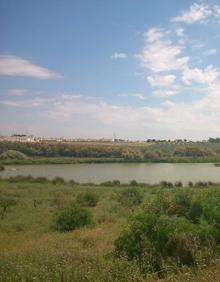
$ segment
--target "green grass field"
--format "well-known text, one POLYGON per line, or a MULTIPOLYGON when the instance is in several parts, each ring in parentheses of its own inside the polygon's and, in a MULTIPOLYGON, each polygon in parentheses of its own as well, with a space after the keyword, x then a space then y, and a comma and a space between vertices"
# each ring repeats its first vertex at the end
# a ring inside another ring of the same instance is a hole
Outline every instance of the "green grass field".
MULTIPOLYGON (((53 183, 42 179, 36 181, 32 179, 15 180, 0 180, 0 194, 1 212, 4 218, 0 220, 0 281, 159 281, 159 273, 143 272, 135 261, 122 256, 118 257, 114 255, 115 249, 115 241, 122 232, 128 229, 128 215, 143 211, 145 205, 161 194, 172 195, 186 189, 195 196, 205 195, 209 193, 215 193, 219 196, 220 186, 216 185, 204 187, 183 188, 140 185, 133 183, 135 189, 140 191, 141 199, 127 192, 132 186, 114 184, 100 185, 82 185, 74 183, 66 183, 58 180, 53 183), (56 231, 53 227, 56 216, 61 210, 73 202, 82 201, 82 193, 93 192, 96 196, 98 202, 85 208, 91 212, 93 219, 89 226, 67 232, 56 231), (3 202, 7 199, 13 200, 9 206, 3 214, 3 202)), ((192 267, 183 266, 170 268, 169 264, 163 265, 166 270, 166 274, 160 281, 220 281, 220 261, 217 255, 212 255, 211 249, 206 249, 200 262, 192 267)))

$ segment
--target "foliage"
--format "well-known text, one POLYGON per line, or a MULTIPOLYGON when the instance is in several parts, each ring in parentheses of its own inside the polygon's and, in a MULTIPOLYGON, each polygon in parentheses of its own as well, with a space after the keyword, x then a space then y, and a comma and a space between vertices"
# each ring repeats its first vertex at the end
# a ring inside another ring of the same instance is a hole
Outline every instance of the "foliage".
POLYGON ((143 198, 143 195, 140 189, 140 187, 129 187, 124 189, 118 193, 118 199, 119 203, 123 205, 123 206, 127 206, 131 208, 134 206, 138 205, 142 202, 143 198))
POLYGON ((220 138, 209 138, 209 142, 212 143, 220 143, 220 138))
POLYGON ((160 183, 162 187, 167 187, 172 188, 173 187, 173 183, 168 181, 163 181, 160 183))
POLYGON ((88 192, 80 193, 78 194, 76 200, 80 205, 87 207, 95 207, 97 205, 98 201, 98 195, 95 193, 90 191, 86 191, 88 192))
POLYGON ((26 160, 27 158, 27 156, 25 154, 15 150, 8 150, 6 151, 0 155, 0 159, 3 160, 9 160, 7 159, 11 160, 9 159, 16 160, 26 160))
POLYGON ((119 186, 120 185, 120 181, 118 180, 114 180, 112 181, 106 181, 101 183, 100 185, 103 186, 117 186, 115 185, 119 186))
POLYGON ((183 183, 180 181, 176 181, 178 182, 175 182, 174 186, 175 184, 175 187, 183 187, 183 183))
POLYGON ((128 259, 137 261, 142 271, 158 272, 163 273, 163 268, 164 262, 173 265, 185 265, 189 266, 196 265, 200 251, 208 247, 214 252, 219 247, 220 239, 220 193, 207 193, 200 196, 193 197, 189 191, 181 191, 171 196, 166 194, 159 195, 146 206, 145 209, 131 217, 129 229, 122 232, 115 242, 116 254, 128 256, 128 259))
POLYGON ((0 153, 4 159, 0 158, 2 163, 19 163, 19 161, 24 163, 73 163, 90 162, 88 163, 99 162, 220 162, 220 142, 168 142, 164 141, 150 143, 144 142, 140 144, 138 143, 117 143, 111 142, 107 143, 85 142, 41 142, 33 143, 29 142, 25 143, 19 142, 0 142, 0 153), (4 155, 8 151, 18 151, 25 155, 21 158, 10 158, 4 155), (24 157, 28 155, 28 159, 24 157))
POLYGON ((131 186, 135 186, 138 185, 138 184, 136 180, 131 180, 130 183, 131 186))
POLYGON ((190 146, 192 147, 180 147, 176 148, 173 154, 175 155, 173 156, 178 156, 195 157, 210 156, 214 155, 214 151, 212 149, 206 148, 202 148, 196 147, 190 146))
POLYGON ((52 181, 53 184, 61 184, 65 182, 63 178, 56 176, 58 177, 55 177, 52 181))
POLYGON ((59 231, 71 231, 82 227, 91 224, 92 218, 92 216, 89 210, 80 207, 72 203, 61 211, 60 211, 56 217, 55 222, 55 229, 59 231))

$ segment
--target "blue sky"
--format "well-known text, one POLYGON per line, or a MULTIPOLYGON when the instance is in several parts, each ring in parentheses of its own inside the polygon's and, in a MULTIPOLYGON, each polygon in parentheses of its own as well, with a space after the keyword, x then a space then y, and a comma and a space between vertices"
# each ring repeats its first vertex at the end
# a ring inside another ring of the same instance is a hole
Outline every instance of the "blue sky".
POLYGON ((220 37, 219 33, 220 23, 220 0, 211 1, 137 0, 106 1, 96 0, 64 1, 46 0, 23 0, 19 1, 3 0, 0 3, 0 111, 1 115, 0 134, 7 135, 26 132, 39 136, 89 137, 94 138, 100 137, 111 138, 116 131, 116 137, 134 139, 159 138, 175 138, 204 139, 210 136, 220 136, 220 59, 219 55, 220 37))

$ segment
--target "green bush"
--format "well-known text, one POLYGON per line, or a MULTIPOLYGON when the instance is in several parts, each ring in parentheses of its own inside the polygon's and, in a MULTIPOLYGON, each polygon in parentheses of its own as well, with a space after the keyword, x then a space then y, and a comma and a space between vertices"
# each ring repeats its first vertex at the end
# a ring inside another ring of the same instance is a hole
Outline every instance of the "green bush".
POLYGON ((69 184, 74 185, 78 184, 79 183, 74 180, 72 178, 70 181, 69 179, 69 184))
POLYGON ((0 155, 0 159, 3 160, 26 160, 27 158, 28 157, 24 154, 18 151, 14 150, 8 150, 6 151, 0 155))
POLYGON ((52 181, 52 183, 56 185, 59 184, 63 184, 65 182, 63 178, 56 176, 58 177, 55 177, 52 181))
POLYGON ((120 184, 121 184, 119 180, 115 180, 111 181, 107 181, 100 183, 100 186, 120 186, 120 184))
POLYGON ((46 177, 36 177, 35 180, 37 183, 47 183, 48 181, 46 177))
POLYGON ((165 270, 164 265, 180 266, 184 265, 191 266, 197 265, 198 261, 204 252, 209 248, 211 254, 220 251, 220 195, 219 191, 193 196, 190 191, 179 191, 173 195, 164 193, 158 196, 144 207, 143 210, 131 216, 128 229, 122 232, 115 242, 115 251, 118 256, 126 256, 129 260, 133 260, 137 262, 141 270, 145 272, 157 272, 164 273, 165 270))
POLYGON ((190 190, 184 189, 184 190, 176 192, 174 195, 174 202, 177 207, 176 212, 177 215, 180 216, 186 216, 189 210, 191 203, 192 198, 192 194, 191 194, 190 190))
POLYGON ((175 181, 175 187, 183 187, 183 183, 181 181, 177 181, 176 183, 175 181))
POLYGON ((81 228, 82 227, 91 224, 92 218, 92 216, 89 210, 80 207, 72 203, 61 211, 61 212, 57 214, 55 221, 55 226, 54 226, 56 230, 66 232, 66 231, 70 231, 81 228))
POLYGON ((118 193, 118 200, 122 205, 126 206, 130 206, 130 207, 138 205, 142 202, 143 198, 143 195, 140 189, 141 188, 134 187, 130 187, 125 189, 124 189, 118 193))
POLYGON ((78 194, 77 198, 76 199, 76 200, 80 205, 90 207, 95 207, 97 205, 98 201, 98 195, 93 192, 88 191, 83 193, 78 194))
POLYGON ((167 188, 165 187, 169 188, 172 188, 173 187, 173 183, 171 182, 165 181, 161 181, 160 185, 162 185, 160 186, 167 188))
POLYGON ((137 186, 138 184, 136 180, 131 180, 129 184, 131 186, 137 186))
POLYGON ((195 223, 198 223, 201 216, 202 216, 203 212, 203 208, 202 204, 201 199, 195 199, 191 204, 189 210, 188 216, 191 221, 195 223))

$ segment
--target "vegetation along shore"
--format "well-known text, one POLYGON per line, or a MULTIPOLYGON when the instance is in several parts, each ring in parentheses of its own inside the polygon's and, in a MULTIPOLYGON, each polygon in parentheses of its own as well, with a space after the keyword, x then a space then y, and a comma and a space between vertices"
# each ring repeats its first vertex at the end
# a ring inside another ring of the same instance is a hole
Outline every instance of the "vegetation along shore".
POLYGON ((167 181, 157 185, 140 184, 134 181, 128 184, 122 184, 118 181, 106 182, 99 185, 91 184, 79 184, 73 181, 67 182, 58 177, 51 181, 41 177, 37 178, 27 177, 16 177, 0 181, 0 195, 1 223, 0 236, 0 273, 1 281, 159 281, 187 281, 207 281, 220 281, 220 275, 220 184, 206 183, 189 184, 183 188, 181 183, 172 184, 167 181))
POLYGON ((111 142, 107 143, 85 142, 41 142, 37 143, 25 142, 0 142, 0 164, 55 164, 92 163, 105 163, 110 162, 114 163, 119 162, 158 162, 183 163, 192 162, 196 163, 207 162, 220 163, 220 142, 216 139, 211 139, 206 142, 188 142, 184 141, 174 142, 167 142, 167 141, 152 143, 129 143, 111 142))

